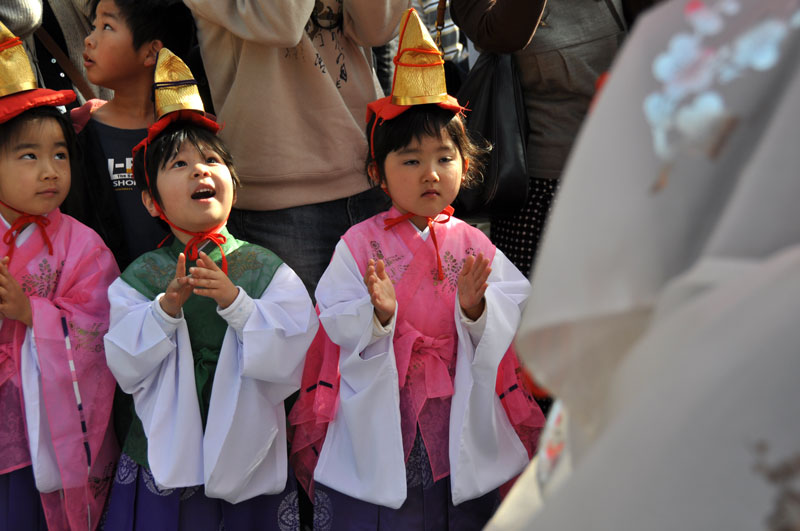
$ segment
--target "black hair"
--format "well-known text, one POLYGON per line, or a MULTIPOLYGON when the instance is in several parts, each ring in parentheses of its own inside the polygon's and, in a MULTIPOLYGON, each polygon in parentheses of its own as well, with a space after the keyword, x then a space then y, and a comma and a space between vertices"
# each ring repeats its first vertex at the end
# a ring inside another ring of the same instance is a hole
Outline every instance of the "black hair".
POLYGON ((39 120, 51 119, 57 122, 63 133, 70 161, 70 167, 72 175, 76 174, 79 164, 77 153, 77 140, 72 124, 67 114, 52 106, 40 106, 28 110, 0 125, 0 152, 4 152, 17 137, 25 126, 34 121, 39 120))
POLYGON ((385 182, 384 164, 389 153, 405 148, 414 140, 420 141, 426 135, 441 138, 443 131, 451 138, 462 158, 470 162, 462 181, 462 187, 469 188, 482 179, 482 172, 486 157, 492 146, 482 138, 474 137, 466 129, 461 115, 433 104, 423 105, 415 105, 393 119, 379 122, 372 133, 375 116, 370 119, 366 128, 366 134, 368 141, 368 149, 365 167, 369 175, 369 169, 374 163, 378 169, 379 182, 370 179, 372 186, 379 186, 385 182))
POLYGON ((240 180, 234 167, 232 155, 220 138, 208 129, 188 122, 174 122, 166 127, 147 147, 146 171, 149 178, 149 187, 145 173, 144 149, 140 149, 134 156, 133 165, 133 174, 138 187, 143 191, 147 191, 156 202, 163 208, 157 186, 158 174, 179 151, 185 142, 191 143, 198 151, 202 151, 201 146, 205 145, 218 154, 229 170, 232 178, 234 191, 240 186, 240 180))
MULTIPOLYGON (((119 10, 132 35, 133 47, 136 51, 144 44, 154 40, 159 40, 171 51, 183 59, 187 57, 190 49, 193 44, 195 31, 194 20, 188 7, 178 0, 112 0, 119 10)), ((101 0, 92 0, 91 11, 93 19, 96 15, 96 9, 101 0)))

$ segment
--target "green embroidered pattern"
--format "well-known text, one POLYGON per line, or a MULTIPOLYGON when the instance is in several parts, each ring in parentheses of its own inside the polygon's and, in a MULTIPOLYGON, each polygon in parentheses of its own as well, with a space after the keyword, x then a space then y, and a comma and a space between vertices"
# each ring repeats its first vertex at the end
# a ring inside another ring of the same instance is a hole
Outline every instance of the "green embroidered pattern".
POLYGON ((263 251, 263 249, 249 245, 238 248, 235 259, 230 261, 228 274, 229 278, 240 278, 249 273, 255 272, 264 269, 266 266, 265 259, 266 261, 265 253, 258 251, 263 251))
POLYGON ((71 320, 68 324, 71 336, 75 344, 76 350, 82 350, 88 352, 102 352, 104 347, 103 342, 103 337, 107 331, 107 327, 101 327, 101 323, 93 323, 89 329, 77 328, 71 320))
POLYGON ((34 273, 28 274, 22 277, 21 286, 26 295, 30 296, 32 295, 47 298, 50 294, 54 292, 59 280, 64 263, 62 260, 60 265, 54 270, 46 258, 38 265, 39 274, 34 273))
MULTIPOLYGON (((175 274, 175 264, 158 259, 156 257, 145 254, 140 258, 139 269, 136 276, 152 279, 168 279, 166 284, 161 287, 161 291, 165 290, 167 284, 171 281, 175 274)), ((189 266, 187 263, 187 270, 189 266)))

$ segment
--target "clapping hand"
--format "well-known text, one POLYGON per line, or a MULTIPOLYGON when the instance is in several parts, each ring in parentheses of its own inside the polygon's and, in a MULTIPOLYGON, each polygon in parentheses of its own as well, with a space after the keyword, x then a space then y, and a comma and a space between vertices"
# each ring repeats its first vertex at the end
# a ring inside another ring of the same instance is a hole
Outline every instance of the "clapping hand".
POLYGON ((489 260, 480 253, 477 258, 471 255, 467 257, 458 279, 458 300, 464 314, 473 321, 478 319, 483 313, 485 306, 484 294, 488 286, 487 282, 491 269, 489 266, 489 260))
POLYGON ((175 277, 171 280, 159 302, 164 312, 173 317, 177 317, 183 305, 192 293, 192 287, 189 283, 189 277, 186 276, 186 258, 184 253, 180 253, 177 261, 175 277))
POLYGON ((32 326, 32 311, 29 299, 18 282, 10 273, 8 269, 9 258, 7 256, 0 260, 0 315, 4 318, 12 319, 20 321, 29 327, 32 326))
POLYGON ((372 303, 375 309, 375 315, 384 327, 394 314, 396 307, 396 297, 394 287, 391 280, 385 270, 385 265, 383 260, 379 260, 369 259, 368 268, 364 278, 372 303))
POLYGON ((201 296, 209 297, 215 300, 221 309, 227 308, 238 297, 238 289, 229 278, 206 253, 200 251, 195 267, 190 268, 190 274, 189 283, 192 288, 194 293, 201 296))

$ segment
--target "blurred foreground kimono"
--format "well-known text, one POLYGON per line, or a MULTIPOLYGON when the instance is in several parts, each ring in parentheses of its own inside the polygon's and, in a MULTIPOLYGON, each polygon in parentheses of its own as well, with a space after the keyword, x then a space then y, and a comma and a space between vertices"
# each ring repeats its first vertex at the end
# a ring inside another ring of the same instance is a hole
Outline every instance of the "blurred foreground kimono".
POLYGON ((794 411, 800 398, 800 326, 800 176, 800 74, 800 5, 794 1, 675 0, 656 7, 638 20, 576 144, 533 277, 533 295, 523 316, 517 343, 519 354, 539 380, 561 400, 543 436, 538 457, 526 471, 490 524, 490 529, 798 529, 800 509, 796 487, 800 477, 800 427, 794 411))

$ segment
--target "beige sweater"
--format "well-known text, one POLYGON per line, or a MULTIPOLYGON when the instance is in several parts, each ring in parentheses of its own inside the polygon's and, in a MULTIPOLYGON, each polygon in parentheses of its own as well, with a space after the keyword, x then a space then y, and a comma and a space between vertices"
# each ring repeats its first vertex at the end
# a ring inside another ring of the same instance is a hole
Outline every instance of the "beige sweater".
POLYGON ((339 199, 367 190, 368 182, 363 168, 366 151, 364 124, 367 103, 382 96, 373 68, 370 47, 384 44, 393 36, 409 0, 241 0, 234 2, 215 0, 184 0, 195 16, 203 59, 217 116, 224 128, 220 134, 232 151, 244 188, 240 191, 236 207, 249 210, 272 210, 339 199))

